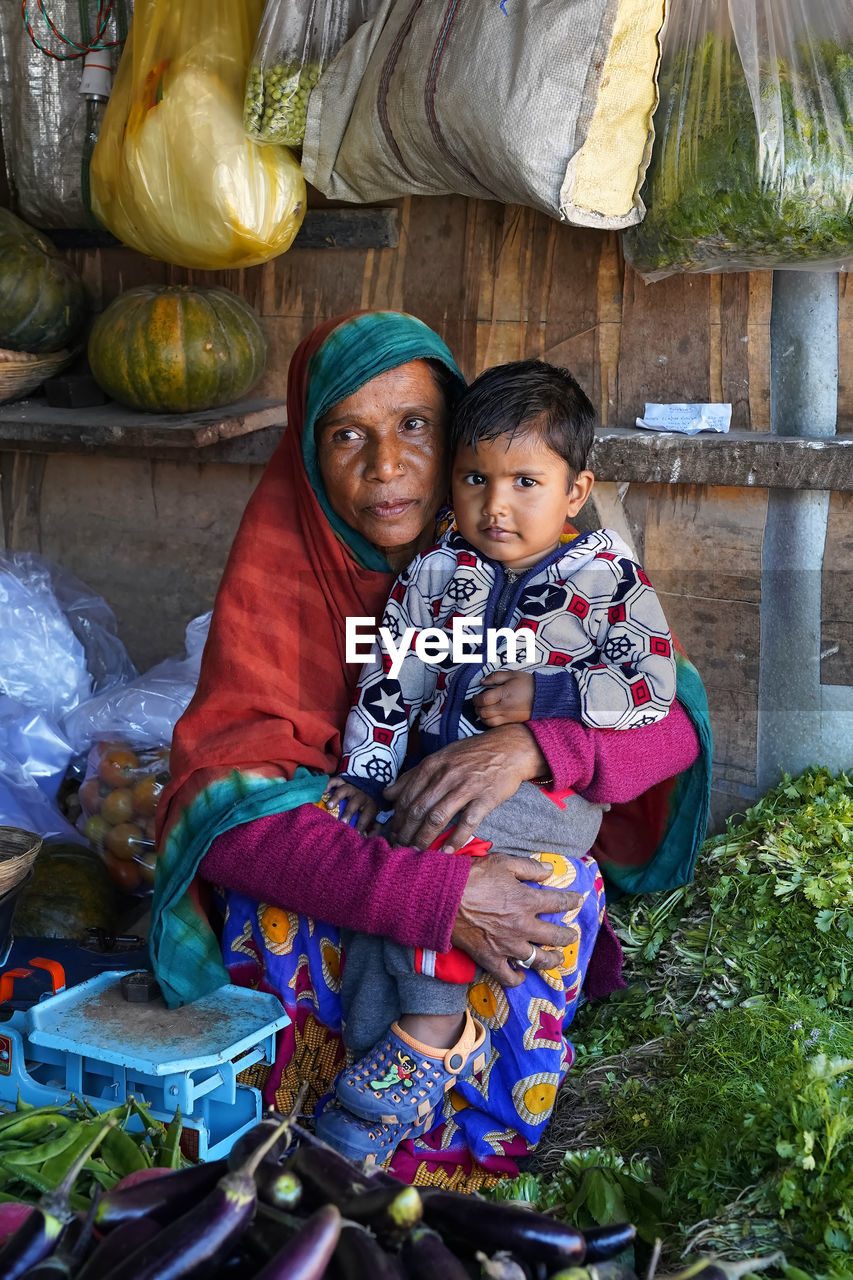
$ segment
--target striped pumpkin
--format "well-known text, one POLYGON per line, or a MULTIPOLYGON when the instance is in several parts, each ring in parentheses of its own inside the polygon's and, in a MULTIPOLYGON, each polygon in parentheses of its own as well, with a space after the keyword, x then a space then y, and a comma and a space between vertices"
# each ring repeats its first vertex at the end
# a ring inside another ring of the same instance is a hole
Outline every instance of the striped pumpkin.
POLYGON ((109 396, 132 408, 155 413, 182 413, 219 407, 240 398, 260 377, 266 365, 267 343, 258 315, 249 304, 225 288, 139 286, 118 296, 98 318, 91 331, 88 350, 89 363, 96 381, 109 396))

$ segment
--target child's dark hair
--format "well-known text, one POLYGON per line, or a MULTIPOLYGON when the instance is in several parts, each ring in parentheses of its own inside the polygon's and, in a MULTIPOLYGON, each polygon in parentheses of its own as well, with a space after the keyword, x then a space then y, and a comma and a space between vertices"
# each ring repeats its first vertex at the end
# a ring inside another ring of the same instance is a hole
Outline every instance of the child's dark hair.
POLYGON ((596 416, 591 402, 568 370, 539 360, 526 360, 506 363, 489 369, 478 376, 461 398, 451 419, 450 442, 453 451, 466 445, 476 449, 481 441, 490 442, 505 434, 512 436, 527 429, 533 429, 547 446, 565 460, 574 477, 585 468, 587 455, 592 444, 596 416))

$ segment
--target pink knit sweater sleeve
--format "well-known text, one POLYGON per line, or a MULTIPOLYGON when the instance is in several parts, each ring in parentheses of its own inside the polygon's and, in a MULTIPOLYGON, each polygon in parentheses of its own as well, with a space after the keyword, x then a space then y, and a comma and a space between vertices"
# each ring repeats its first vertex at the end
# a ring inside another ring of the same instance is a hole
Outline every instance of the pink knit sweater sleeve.
POLYGON ((241 825, 215 838, 198 868, 203 879, 271 904, 361 932, 387 937, 405 945, 446 952, 470 867, 469 858, 393 846, 380 837, 366 838, 314 805, 307 805, 241 825))
MULTIPOLYGON (((388 937, 403 944, 446 952, 468 874, 470 859, 391 845, 380 837, 365 839, 321 809, 309 805, 234 828, 215 839, 200 865, 200 874, 209 881, 262 901, 362 932, 388 937)), ((676 702, 665 719, 649 726, 623 731, 593 730, 571 719, 528 722, 558 788, 573 788, 594 803, 620 803, 634 798, 650 787, 690 766, 698 756, 698 739, 686 712, 676 702)))
POLYGON ((618 804, 634 799, 652 786, 676 775, 694 763, 699 754, 699 744, 695 729, 682 705, 676 701, 665 718, 651 725, 625 730, 598 730, 568 719, 550 719, 526 722, 547 762, 556 787, 564 789, 572 788, 595 804, 618 804))

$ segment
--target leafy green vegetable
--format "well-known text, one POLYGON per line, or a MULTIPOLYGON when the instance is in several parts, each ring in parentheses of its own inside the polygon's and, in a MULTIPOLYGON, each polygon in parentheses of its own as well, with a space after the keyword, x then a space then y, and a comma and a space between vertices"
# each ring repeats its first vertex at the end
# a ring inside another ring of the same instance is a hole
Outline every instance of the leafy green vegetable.
MULTIPOLYGON (((687 1251, 745 1259, 783 1249, 786 1280, 849 1280, 853 1272, 853 780, 814 768, 795 780, 789 778, 704 847, 694 885, 667 894, 622 901, 608 910, 625 948, 627 991, 582 1009, 572 1030, 579 1057, 559 1096, 554 1120, 539 1158, 541 1174, 525 1186, 525 1196, 583 1226, 620 1209, 606 1177, 594 1179, 594 1194, 584 1195, 584 1167, 572 1164, 580 1150, 589 1168, 627 1171, 635 1185, 619 1180, 627 1210, 646 1240, 661 1234, 670 1261, 687 1251), (666 1194, 662 1206, 654 1200, 658 1186, 666 1194)), ((512 1183, 494 1193, 513 1197, 512 1183)))
POLYGON ((826 769, 811 769, 794 781, 789 776, 745 814, 740 823, 730 820, 724 833, 706 841, 693 884, 668 894, 626 899, 608 909, 625 951, 628 989, 577 1022, 572 1039, 588 1059, 619 1052, 668 1034, 718 1007, 730 1007, 752 997, 772 1000, 787 994, 807 994, 818 1008, 835 1006, 853 1011, 853 780, 843 773, 835 777, 826 769))
POLYGON ((645 277, 654 279, 676 272, 733 270, 841 261, 853 251, 853 47, 804 37, 785 48, 786 57, 759 53, 754 87, 749 83, 729 24, 708 33, 685 49, 689 30, 670 32, 675 48, 665 45, 660 78, 660 102, 654 118, 655 144, 642 195, 648 209, 643 222, 623 235, 626 257, 645 277))
POLYGON ((599 1146, 584 1150, 566 1151, 554 1172, 548 1178, 526 1173, 514 1179, 504 1179, 484 1195, 493 1200, 525 1201, 540 1210, 555 1211, 556 1217, 582 1229, 631 1221, 635 1225, 641 1239, 652 1245, 661 1232, 660 1213, 665 1194, 653 1184, 650 1166, 646 1159, 634 1158, 627 1161, 613 1151, 599 1146))

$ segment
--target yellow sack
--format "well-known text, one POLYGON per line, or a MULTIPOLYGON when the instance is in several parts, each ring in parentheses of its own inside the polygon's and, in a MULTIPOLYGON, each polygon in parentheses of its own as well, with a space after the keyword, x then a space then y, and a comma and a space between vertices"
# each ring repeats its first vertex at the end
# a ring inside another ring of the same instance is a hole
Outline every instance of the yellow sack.
POLYGON ((99 220, 125 244, 151 256, 184 267, 211 270, 250 266, 269 260, 288 249, 304 217, 306 193, 301 169, 295 157, 285 147, 260 145, 245 136, 242 118, 247 69, 261 14, 262 0, 136 0, 133 22, 91 164, 92 206, 99 220))

